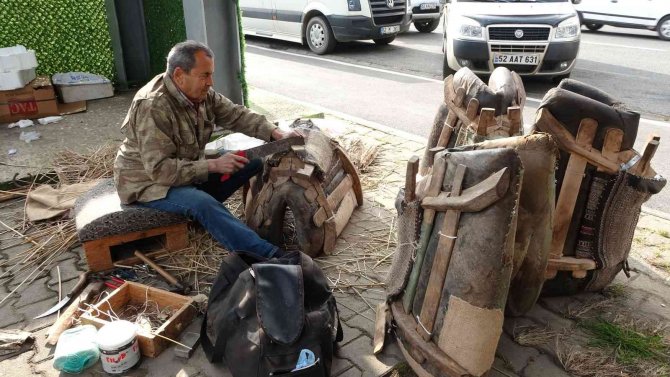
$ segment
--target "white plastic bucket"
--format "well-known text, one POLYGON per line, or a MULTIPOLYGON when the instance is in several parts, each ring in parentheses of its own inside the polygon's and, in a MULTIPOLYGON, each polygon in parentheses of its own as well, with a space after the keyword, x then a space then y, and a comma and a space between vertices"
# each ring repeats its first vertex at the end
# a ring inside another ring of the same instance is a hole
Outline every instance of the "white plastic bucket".
POLYGON ((97 342, 101 355, 100 354, 103 370, 108 373, 117 374, 123 373, 139 362, 141 356, 137 336, 137 326, 130 322, 122 320, 112 322, 105 325, 98 331, 97 338, 97 342))

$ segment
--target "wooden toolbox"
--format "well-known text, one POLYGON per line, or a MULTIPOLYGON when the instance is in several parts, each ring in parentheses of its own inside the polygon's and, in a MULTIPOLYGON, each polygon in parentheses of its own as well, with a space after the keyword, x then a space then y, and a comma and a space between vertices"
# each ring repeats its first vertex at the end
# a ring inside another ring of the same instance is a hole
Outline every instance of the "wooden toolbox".
POLYGON ((149 357, 157 357, 161 352, 172 344, 167 338, 177 341, 181 332, 191 323, 197 312, 192 298, 141 284, 132 282, 126 282, 101 301, 86 311, 80 318, 83 324, 91 324, 99 328, 110 322, 111 317, 106 313, 117 315, 122 312, 127 305, 142 305, 147 302, 152 301, 151 306, 155 302, 159 309, 172 308, 172 315, 156 330, 152 333, 148 333, 144 330, 138 331, 138 339, 142 355, 149 357))

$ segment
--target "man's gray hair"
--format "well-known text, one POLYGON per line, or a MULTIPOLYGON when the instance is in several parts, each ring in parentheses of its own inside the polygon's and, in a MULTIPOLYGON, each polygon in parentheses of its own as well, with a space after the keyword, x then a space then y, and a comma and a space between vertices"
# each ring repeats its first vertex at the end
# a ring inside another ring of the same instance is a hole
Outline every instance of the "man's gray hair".
POLYGON ((214 58, 214 55, 211 49, 203 43, 191 40, 186 40, 188 41, 181 42, 172 47, 167 57, 167 72, 171 77, 178 66, 188 74, 195 64, 195 54, 199 51, 203 51, 209 58, 214 58))

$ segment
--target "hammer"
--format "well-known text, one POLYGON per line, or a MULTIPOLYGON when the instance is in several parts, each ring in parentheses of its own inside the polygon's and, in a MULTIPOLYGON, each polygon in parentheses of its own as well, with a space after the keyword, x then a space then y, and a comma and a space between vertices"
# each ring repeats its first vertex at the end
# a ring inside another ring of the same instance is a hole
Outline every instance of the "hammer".
POLYGON ((141 252, 136 250, 133 254, 140 259, 145 263, 152 268, 157 272, 166 280, 173 286, 176 288, 176 292, 181 294, 186 295, 191 292, 191 287, 183 283, 176 278, 154 262, 141 252))

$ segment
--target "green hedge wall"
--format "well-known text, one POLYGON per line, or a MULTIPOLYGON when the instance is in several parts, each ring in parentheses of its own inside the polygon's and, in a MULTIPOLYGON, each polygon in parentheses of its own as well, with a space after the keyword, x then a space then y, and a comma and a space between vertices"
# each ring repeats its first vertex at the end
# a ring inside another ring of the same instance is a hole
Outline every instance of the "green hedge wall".
POLYGON ((144 14, 148 40, 151 71, 153 76, 165 71, 166 67, 166 58, 169 51, 173 45, 186 39, 186 33, 183 9, 182 0, 143 0, 144 14))
POLYGON ((114 78, 114 65, 113 54, 106 16, 104 0, 0 0, 0 47, 7 47, 19 44, 36 51, 38 63, 38 74, 52 74, 57 72, 82 71, 103 75, 110 79, 114 78))

